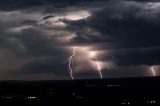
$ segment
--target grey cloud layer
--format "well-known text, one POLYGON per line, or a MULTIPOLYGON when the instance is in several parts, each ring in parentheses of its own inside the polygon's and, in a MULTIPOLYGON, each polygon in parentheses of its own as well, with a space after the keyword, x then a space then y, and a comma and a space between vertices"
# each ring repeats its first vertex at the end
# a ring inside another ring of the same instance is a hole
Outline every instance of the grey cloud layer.
POLYGON ((159 49, 160 43, 159 44, 160 36, 159 37, 160 31, 159 29, 160 25, 160 20, 159 13, 160 7, 158 3, 141 2, 129 1, 119 1, 121 2, 113 1, 109 1, 111 2, 106 2, 106 7, 101 10, 92 14, 94 15, 88 19, 85 24, 84 24, 82 20, 78 22, 73 22, 72 21, 71 26, 76 26, 82 29, 87 27, 86 26, 95 30, 93 31, 97 31, 101 33, 102 34, 98 36, 100 37, 94 36, 93 37, 91 32, 88 36, 87 32, 86 32, 82 30, 83 34, 79 33, 75 40, 80 42, 85 43, 84 41, 89 44, 93 43, 97 43, 100 45, 99 50, 104 50, 102 51, 108 50, 111 52, 110 54, 101 56, 100 60, 106 60, 106 61, 110 60, 118 64, 129 65, 158 65, 160 56, 158 54, 160 53, 159 49), (110 58, 114 56, 114 59, 110 58), (158 47, 155 49, 153 48, 158 47), (146 48, 147 50, 143 49, 146 48))
MULTIPOLYGON (((117 65, 117 69, 112 69, 113 73, 104 72, 107 77, 122 76, 140 76, 137 74, 143 75, 142 73, 146 71, 146 67, 141 68, 141 65, 159 65, 160 53, 159 44, 160 36, 159 38, 160 29, 159 31, 160 23, 160 7, 159 2, 155 2, 155 4, 149 2, 145 2, 117 0, 109 0, 105 1, 89 0, 86 1, 82 0, 79 1, 71 0, 66 1, 62 0, 45 0, 47 1, 42 0, 37 2, 37 0, 24 0, 22 3, 22 0, 1 0, 0 3, 0 52, 1 61, 0 59, 1 72, 10 76, 21 75, 29 75, 33 76, 36 75, 40 77, 43 74, 48 74, 44 75, 47 80, 46 76, 52 73, 53 74, 53 79, 57 79, 58 76, 65 78, 68 78, 67 64, 62 62, 69 56, 71 52, 66 50, 66 47, 73 45, 94 45, 96 50, 103 52, 103 55, 99 56, 99 61, 103 61, 105 62, 110 61, 117 65), (92 15, 86 19, 76 20, 71 20, 64 18, 60 17, 76 11, 89 11, 92 15), (54 26, 58 23, 61 22, 66 24, 68 26, 54 26), (59 16, 60 18, 55 21, 54 18, 59 16), (71 34, 75 34, 74 36, 67 38, 71 34), (118 69, 124 72, 117 72, 118 69), (138 70, 142 70, 138 74, 138 70), (126 70, 132 70, 132 72, 126 70)), ((88 78, 97 77, 91 72, 86 72, 82 71, 85 72, 76 77, 79 78, 88 78)), ((20 79, 22 77, 16 77, 20 79)))

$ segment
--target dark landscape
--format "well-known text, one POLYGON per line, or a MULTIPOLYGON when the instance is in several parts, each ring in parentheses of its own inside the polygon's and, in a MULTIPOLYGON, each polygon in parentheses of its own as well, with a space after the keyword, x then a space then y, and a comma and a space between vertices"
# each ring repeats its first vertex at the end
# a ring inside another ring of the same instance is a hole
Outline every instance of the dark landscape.
POLYGON ((156 104, 160 104, 160 91, 159 93, 160 85, 160 78, 158 77, 153 78, 149 77, 151 78, 126 78, 100 79, 82 80, 68 81, 64 80, 58 81, 1 81, 0 84, 0 104, 15 104, 32 105, 30 104, 37 105, 43 104, 47 105, 54 104, 60 105, 58 104, 84 104, 82 105, 89 104, 108 104, 115 105, 113 104, 130 105, 138 105, 142 104, 147 105, 156 104))

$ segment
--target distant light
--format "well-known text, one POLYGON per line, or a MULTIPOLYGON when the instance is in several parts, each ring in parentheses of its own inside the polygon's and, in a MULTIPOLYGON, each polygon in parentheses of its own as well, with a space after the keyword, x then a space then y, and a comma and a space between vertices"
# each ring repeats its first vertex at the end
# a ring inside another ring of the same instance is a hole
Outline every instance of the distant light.
POLYGON ((158 102, 155 100, 150 100, 152 101, 147 101, 148 104, 156 104, 158 102))
POLYGON ((126 103, 122 103, 120 104, 124 104, 126 103))
POLYGON ((32 96, 30 96, 26 98, 30 99, 36 99, 38 97, 32 96))
POLYGON ((131 103, 129 101, 125 100, 124 99, 121 103, 121 104, 126 105, 130 105, 131 103))
POLYGON ((125 105, 126 104, 130 105, 130 102, 122 102, 121 104, 125 105))
POLYGON ((1 96, 1 98, 6 99, 13 99, 13 97, 11 96, 1 96))
POLYGON ((157 102, 155 101, 150 101, 151 104, 155 104, 157 102))

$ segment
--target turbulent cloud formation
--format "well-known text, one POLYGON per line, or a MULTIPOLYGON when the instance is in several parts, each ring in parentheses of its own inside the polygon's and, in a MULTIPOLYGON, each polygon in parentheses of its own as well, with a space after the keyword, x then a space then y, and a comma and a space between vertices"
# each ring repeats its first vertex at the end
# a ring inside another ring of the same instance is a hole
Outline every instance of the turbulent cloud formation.
POLYGON ((95 78, 99 77, 97 71, 97 61, 101 65, 103 76, 104 78, 111 77, 123 77, 146 76, 152 76, 150 69, 151 66, 158 66, 160 63, 160 47, 159 38, 160 30, 159 31, 160 23, 160 2, 156 1, 146 0, 80 0, 31 0, 1 0, 0 3, 0 75, 1 80, 35 80, 66 79, 70 79, 68 67, 67 58, 72 55, 73 47, 77 47, 76 55, 73 59, 74 76, 79 79, 88 78, 95 78), (92 56, 92 52, 96 53, 95 57, 92 56))

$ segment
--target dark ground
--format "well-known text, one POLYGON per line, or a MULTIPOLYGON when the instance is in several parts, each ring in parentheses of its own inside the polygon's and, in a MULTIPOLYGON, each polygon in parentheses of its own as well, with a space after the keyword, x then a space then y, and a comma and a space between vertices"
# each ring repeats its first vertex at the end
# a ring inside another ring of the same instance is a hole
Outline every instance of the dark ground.
POLYGON ((160 77, 156 77, 152 78, 133 78, 101 79, 86 80, 64 81, 1 81, 0 84, 0 106, 4 104, 18 104, 25 105, 29 104, 29 105, 33 104, 34 106, 36 105, 40 105, 61 104, 69 105, 70 104, 83 104, 81 105, 90 104, 88 105, 97 104, 108 104, 112 105, 116 104, 129 105, 143 105, 160 104, 160 77))

